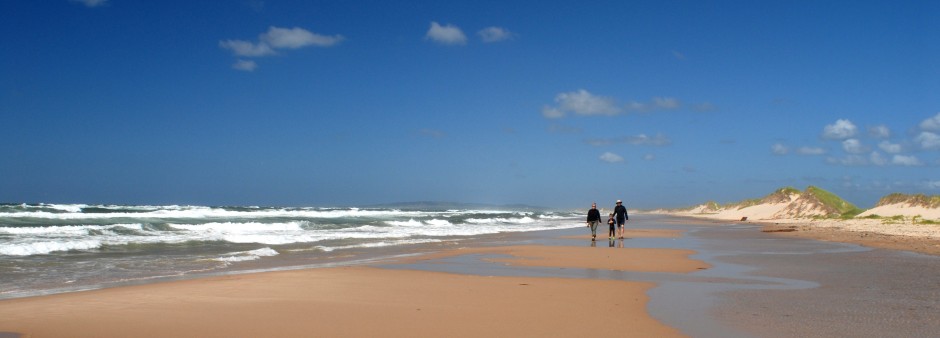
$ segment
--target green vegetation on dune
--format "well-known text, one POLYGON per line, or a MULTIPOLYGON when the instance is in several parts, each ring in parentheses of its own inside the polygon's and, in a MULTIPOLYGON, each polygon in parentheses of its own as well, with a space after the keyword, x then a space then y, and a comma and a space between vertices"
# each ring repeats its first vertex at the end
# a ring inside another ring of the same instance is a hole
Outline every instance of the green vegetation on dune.
MULTIPOLYGON (((833 193, 815 186, 809 186, 803 191, 788 186, 776 190, 772 193, 762 198, 748 199, 735 203, 720 204, 714 201, 709 201, 701 205, 683 210, 690 210, 694 208, 702 208, 701 213, 714 213, 724 210, 741 209, 766 204, 789 203, 783 212, 790 217, 805 217, 829 219, 833 218, 852 219, 865 211, 833 193), (826 214, 820 215, 819 210, 826 214), (799 197, 794 200, 793 195, 799 197)), ((932 195, 892 193, 883 197, 876 206, 899 204, 906 204, 928 208, 940 208, 940 195, 932 195)), ((903 221, 905 216, 891 216, 869 215, 864 219, 880 219, 887 223, 903 221)), ((940 220, 926 220, 919 216, 915 216, 912 220, 915 224, 939 224, 940 220)))
POLYGON ((907 203, 913 206, 921 206, 927 208, 940 208, 940 195, 935 195, 929 196, 922 194, 916 194, 912 195, 900 193, 892 193, 881 198, 875 206, 878 206, 907 203))
POLYGON ((860 209, 853 204, 832 193, 820 188, 813 186, 809 186, 804 193, 805 194, 815 197, 822 205, 835 211, 839 218, 852 218, 865 210, 860 209))

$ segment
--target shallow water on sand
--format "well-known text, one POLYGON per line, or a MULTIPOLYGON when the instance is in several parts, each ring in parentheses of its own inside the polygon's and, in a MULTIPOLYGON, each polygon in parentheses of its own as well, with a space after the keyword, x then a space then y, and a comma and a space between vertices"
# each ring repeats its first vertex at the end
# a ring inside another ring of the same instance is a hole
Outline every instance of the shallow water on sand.
POLYGON ((659 285, 650 291, 649 311, 655 318, 694 337, 893 336, 930 336, 940 331, 940 258, 887 250, 873 250, 856 245, 780 237, 760 232, 758 225, 718 223, 660 216, 644 215, 629 223, 632 228, 653 229, 678 229, 687 231, 682 238, 635 238, 623 240, 591 242, 587 240, 559 238, 563 236, 583 235, 584 229, 570 229, 528 233, 521 236, 523 242, 514 241, 508 244, 576 245, 595 246, 600 250, 624 248, 668 248, 697 250, 692 257, 709 263, 713 268, 692 273, 652 273, 575 268, 557 268, 510 266, 482 260, 495 255, 467 255, 403 265, 390 265, 384 267, 494 276, 520 276, 605 279, 655 282, 659 285))

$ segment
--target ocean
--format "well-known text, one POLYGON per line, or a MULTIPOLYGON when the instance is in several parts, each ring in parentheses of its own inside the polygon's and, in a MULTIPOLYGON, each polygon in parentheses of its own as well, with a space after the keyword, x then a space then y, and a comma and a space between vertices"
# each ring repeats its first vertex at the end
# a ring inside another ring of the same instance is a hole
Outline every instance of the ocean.
POLYGON ((230 273, 351 264, 367 257, 376 258, 380 249, 398 248, 389 252, 407 252, 408 247, 429 243, 445 243, 489 234, 557 229, 582 226, 580 212, 543 210, 524 207, 479 207, 468 208, 435 206, 338 208, 298 207, 127 206, 123 205, 42 204, 0 204, 0 299, 100 288, 120 285, 230 273))

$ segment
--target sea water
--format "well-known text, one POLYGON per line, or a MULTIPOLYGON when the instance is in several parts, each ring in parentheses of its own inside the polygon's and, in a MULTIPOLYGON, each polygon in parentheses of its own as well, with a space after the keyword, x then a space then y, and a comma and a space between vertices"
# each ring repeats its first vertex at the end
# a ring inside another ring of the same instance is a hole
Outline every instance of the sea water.
POLYGON ((360 256, 343 253, 385 247, 403 247, 425 243, 439 243, 486 234, 546 230, 580 226, 581 213, 523 208, 446 208, 430 206, 394 208, 376 207, 372 208, 163 206, 20 204, 0 204, 0 299, 102 287, 169 278, 182 278, 252 269, 281 269, 315 264, 329 257, 335 262, 351 261, 360 256))

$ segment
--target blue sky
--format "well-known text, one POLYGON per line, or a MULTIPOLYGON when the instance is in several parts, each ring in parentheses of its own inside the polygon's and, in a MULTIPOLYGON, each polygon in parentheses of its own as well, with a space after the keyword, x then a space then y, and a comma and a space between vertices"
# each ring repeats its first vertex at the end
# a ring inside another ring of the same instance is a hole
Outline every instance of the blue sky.
POLYGON ((0 28, 6 40, 0 56, 0 141, 4 145, 0 179, 0 202, 241 205, 356 205, 408 201, 446 201, 574 207, 623 199, 630 208, 686 206, 710 200, 725 202, 763 196, 780 187, 818 185, 866 208, 889 192, 939 194, 940 182, 940 6, 936 2, 820 1, 529 2, 245 1, 12 0, 0 3, 0 28))

